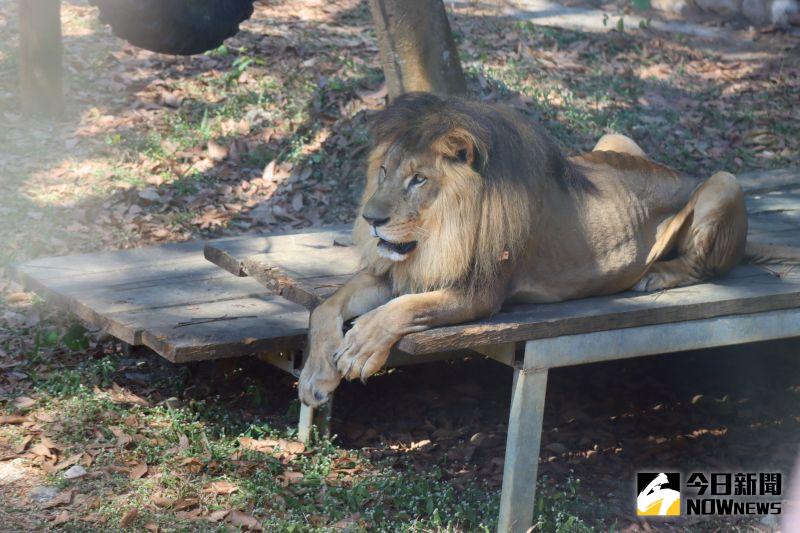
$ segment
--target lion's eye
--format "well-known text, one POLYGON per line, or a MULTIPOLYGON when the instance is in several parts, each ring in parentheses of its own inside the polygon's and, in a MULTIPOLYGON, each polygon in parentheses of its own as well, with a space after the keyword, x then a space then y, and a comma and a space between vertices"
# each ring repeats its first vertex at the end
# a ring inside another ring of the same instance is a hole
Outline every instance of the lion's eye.
POLYGON ((381 166, 379 172, 378 180, 381 182, 386 178, 387 172, 386 168, 385 166, 381 166))
POLYGON ((409 187, 413 187, 422 185, 423 184, 427 181, 426 177, 419 173, 415 173, 409 182, 409 187))

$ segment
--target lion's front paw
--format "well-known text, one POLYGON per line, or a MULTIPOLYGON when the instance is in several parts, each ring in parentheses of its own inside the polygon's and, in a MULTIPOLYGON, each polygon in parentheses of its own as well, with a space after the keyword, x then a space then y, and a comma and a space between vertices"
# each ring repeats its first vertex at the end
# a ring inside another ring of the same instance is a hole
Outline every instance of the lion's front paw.
POLYGON ((332 393, 338 386, 341 380, 341 376, 337 370, 330 362, 327 357, 323 358, 318 357, 314 358, 310 357, 302 370, 298 384, 298 394, 301 401, 305 404, 311 407, 316 407, 327 402, 329 400, 332 393))
POLYGON ((341 321, 336 314, 324 313, 324 309, 312 314, 309 335, 309 354, 302 370, 298 385, 298 396, 303 403, 312 407, 316 407, 328 401, 332 392, 336 389, 342 379, 332 360, 333 353, 342 342, 341 321))
POLYGON ((383 367, 387 360, 391 348, 400 337, 393 329, 392 324, 376 310, 361 316, 346 334, 334 357, 334 361, 341 375, 348 380, 357 379, 365 380, 383 367))

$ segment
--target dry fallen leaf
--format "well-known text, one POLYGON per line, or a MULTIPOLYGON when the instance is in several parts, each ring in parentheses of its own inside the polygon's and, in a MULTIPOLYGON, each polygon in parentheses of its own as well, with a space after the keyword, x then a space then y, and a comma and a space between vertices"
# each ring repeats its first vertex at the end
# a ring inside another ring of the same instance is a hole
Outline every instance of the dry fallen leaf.
POLYGON ((138 515, 138 508, 132 508, 123 516, 120 522, 120 528, 127 528, 134 522, 138 515))
POLYGON ((51 458, 55 459, 56 455, 52 452, 50 448, 45 445, 44 443, 40 442, 35 445, 30 449, 31 453, 32 453, 38 456, 47 458, 51 458))
POLYGON ((332 525, 331 527, 335 529, 348 529, 352 528, 357 524, 360 517, 360 513, 356 513, 348 517, 343 518, 332 525))
POLYGON ((171 506, 177 501, 172 498, 168 498, 160 495, 155 495, 151 497, 151 501, 157 506, 162 508, 171 506))
POLYGON ((33 435, 26 435, 21 442, 15 449, 15 453, 20 454, 24 452, 25 451, 32 440, 33 439, 33 435))
POLYGON ((42 412, 38 412, 33 416, 39 421, 49 423, 55 422, 55 417, 50 413, 42 412))
POLYGON ((148 466, 145 462, 140 462, 130 470, 130 478, 134 480, 139 479, 143 477, 147 474, 148 470, 148 466))
POLYGON ((198 504, 198 499, 194 498, 182 498, 174 502, 173 508, 177 511, 185 510, 198 504))
POLYGON ((278 478, 282 483, 285 487, 286 486, 300 482, 304 478, 304 474, 301 472, 287 470, 282 474, 278 476, 278 478))
POLYGON ((41 443, 52 450, 62 450, 63 446, 59 445, 54 442, 48 437, 44 434, 41 438, 41 443))
POLYGON ((182 102, 182 98, 176 94, 167 92, 162 92, 161 97, 161 101, 164 106, 172 108, 179 108, 182 102))
POLYGON ((228 157, 229 153, 228 148, 212 140, 208 141, 208 156, 214 161, 220 162, 224 160, 228 157))
POLYGON ((52 499, 44 505, 42 507, 43 509, 47 509, 61 505, 70 504, 72 500, 73 492, 75 492, 71 489, 69 490, 65 490, 58 494, 52 499))
POLYGON ((211 483, 206 487, 201 492, 221 495, 227 495, 237 491, 238 487, 230 482, 222 480, 224 481, 216 481, 211 483))
POLYGON ((215 523, 220 521, 226 518, 231 511, 229 510, 219 510, 211 513, 204 518, 209 521, 215 523))
POLYGON ((186 520, 193 520, 199 518, 201 513, 201 509, 199 507, 190 511, 179 511, 175 513, 176 518, 186 520))
POLYGON ((76 464, 80 461, 83 456, 83 452, 80 452, 58 462, 54 467, 54 471, 59 471, 67 468, 76 464))
POLYGON ((0 415, 0 425, 8 424, 9 425, 16 425, 24 423, 30 421, 26 417, 15 415, 0 415))
POLYGON ((14 399, 14 406, 18 409, 22 410, 27 409, 36 404, 36 400, 26 396, 20 396, 14 399))
POLYGON ((112 383, 112 388, 108 395, 110 399, 113 403, 122 404, 128 403, 145 407, 150 405, 148 401, 140 397, 127 389, 122 387, 115 383, 112 383))
POLYGON ((68 511, 64 510, 56 516, 51 523, 51 525, 59 525, 64 523, 70 520, 70 515, 68 511))
POLYGON ((156 523, 150 522, 143 527, 148 531, 149 531, 153 533, 158 533, 160 530, 160 528, 156 523))
POLYGON ((247 514, 234 510, 230 512, 228 519, 230 523, 236 526, 258 531, 262 531, 263 529, 257 519, 247 514))
POLYGON ((9 294, 5 299, 7 303, 11 303, 12 304, 16 303, 27 302, 30 298, 30 294, 23 292, 17 292, 9 294))
POLYGON ((245 449, 265 453, 271 453, 277 449, 290 454, 300 454, 305 452, 305 446, 302 442, 283 439, 255 439, 244 437, 239 438, 240 445, 245 449))
POLYGON ((180 466, 185 466, 191 472, 196 473, 200 471, 203 467, 203 463, 198 459, 194 457, 182 459, 179 463, 180 466))
POLYGON ((108 429, 116 436, 117 440, 116 445, 121 448, 126 447, 132 443, 132 437, 126 433, 123 429, 115 426, 109 426, 108 429))

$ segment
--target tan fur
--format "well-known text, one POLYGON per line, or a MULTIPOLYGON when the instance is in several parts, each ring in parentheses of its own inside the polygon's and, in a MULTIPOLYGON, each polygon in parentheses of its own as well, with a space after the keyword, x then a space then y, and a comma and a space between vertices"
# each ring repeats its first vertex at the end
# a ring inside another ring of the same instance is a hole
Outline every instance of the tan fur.
POLYGON ((382 239, 395 243, 417 242, 414 250, 391 260, 382 256, 367 219, 356 220, 353 237, 364 258, 365 272, 356 276, 311 315, 309 360, 302 373, 299 390, 302 401, 313 406, 325 401, 342 378, 365 379, 383 366, 392 345, 405 334, 482 317, 497 311, 503 302, 552 302, 635 289, 656 290, 697 282, 728 271, 743 258, 747 226, 742 192, 732 174, 717 173, 704 183, 648 159, 638 145, 626 136, 612 135, 601 138, 594 151, 566 160, 537 128, 507 109, 458 100, 441 100, 428 95, 412 95, 399 100, 377 119, 376 144, 368 160, 367 179, 361 211, 378 225, 373 228, 382 239), (343 321, 361 313, 344 337, 340 331, 343 321), (424 185, 410 186, 415 176, 425 176, 424 185))

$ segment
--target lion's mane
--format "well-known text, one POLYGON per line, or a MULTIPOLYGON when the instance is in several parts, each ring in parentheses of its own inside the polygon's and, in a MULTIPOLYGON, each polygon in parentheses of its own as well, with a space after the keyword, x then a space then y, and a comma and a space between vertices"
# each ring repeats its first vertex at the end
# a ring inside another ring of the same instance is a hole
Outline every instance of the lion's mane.
POLYGON ((471 165, 447 165, 448 173, 440 193, 420 221, 425 234, 417 249, 406 261, 394 263, 378 255, 374 238, 370 237, 368 225, 360 216, 355 224, 354 239, 361 249, 366 265, 377 274, 390 274, 396 294, 423 292, 451 287, 462 287, 469 290, 491 290, 522 255, 536 225, 537 204, 547 186, 581 191, 590 190, 593 186, 561 153, 555 145, 539 128, 509 109, 459 98, 442 98, 426 93, 410 93, 400 97, 372 118, 370 130, 373 147, 368 160, 367 179, 361 208, 376 190, 378 170, 387 151, 395 151, 411 157, 435 149, 447 157, 456 157, 454 151, 466 148, 470 153, 471 165))

